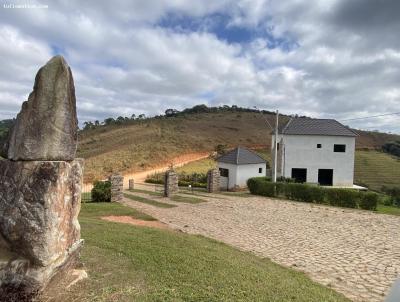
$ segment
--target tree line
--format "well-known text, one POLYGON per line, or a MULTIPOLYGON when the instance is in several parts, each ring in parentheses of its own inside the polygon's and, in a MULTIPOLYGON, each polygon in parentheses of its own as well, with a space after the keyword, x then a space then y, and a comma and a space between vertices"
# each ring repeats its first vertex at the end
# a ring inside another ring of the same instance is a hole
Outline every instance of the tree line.
POLYGON ((83 123, 83 130, 94 129, 101 126, 116 125, 128 124, 133 122, 146 120, 151 118, 158 119, 183 116, 191 114, 206 113, 229 112, 252 112, 256 113, 261 112, 265 114, 274 114, 274 112, 265 110, 261 110, 254 108, 245 108, 234 105, 231 106, 225 105, 217 107, 209 107, 204 104, 200 104, 180 111, 176 109, 170 108, 166 110, 163 115, 157 115, 152 117, 148 117, 144 114, 135 115, 134 113, 131 117, 126 117, 120 116, 116 118, 109 117, 105 119, 101 122, 97 120, 93 122, 91 121, 87 121, 83 123))

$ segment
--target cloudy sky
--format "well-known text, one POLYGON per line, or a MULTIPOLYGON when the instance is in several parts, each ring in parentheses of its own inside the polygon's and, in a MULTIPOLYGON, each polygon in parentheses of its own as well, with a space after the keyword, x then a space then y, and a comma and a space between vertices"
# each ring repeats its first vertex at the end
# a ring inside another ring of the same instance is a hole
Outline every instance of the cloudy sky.
MULTIPOLYGON (((202 103, 214 106, 224 104, 273 110, 278 109, 284 113, 342 120, 391 113, 400 112, 400 0, 208 0, 197 1, 191 0, 98 0, 0 1, 0 119, 14 117, 31 90, 36 71, 55 54, 62 54, 71 66, 75 80, 79 117, 81 121, 143 113, 150 115, 162 113, 168 108, 181 109, 202 103), (19 4, 39 5, 35 8, 15 8, 19 4)), ((344 122, 354 127, 400 133, 400 115, 388 115, 383 117, 344 122)))

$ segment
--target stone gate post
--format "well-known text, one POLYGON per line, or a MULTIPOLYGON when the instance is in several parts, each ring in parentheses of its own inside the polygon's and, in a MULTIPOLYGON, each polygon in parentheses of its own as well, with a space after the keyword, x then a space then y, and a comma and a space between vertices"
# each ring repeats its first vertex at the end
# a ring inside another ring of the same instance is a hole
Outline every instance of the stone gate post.
POLYGON ((124 178, 121 174, 115 173, 117 174, 112 174, 109 178, 110 183, 111 181, 111 202, 117 202, 122 200, 123 198, 123 182, 124 178))
POLYGON ((218 192, 220 189, 220 177, 219 170, 217 169, 212 169, 208 171, 207 176, 207 190, 209 193, 218 192))
POLYGON ((129 179, 129 190, 134 190, 134 179, 129 179))
POLYGON ((164 195, 165 197, 169 197, 177 193, 178 191, 178 176, 175 171, 171 170, 170 170, 165 173, 164 182, 164 195))

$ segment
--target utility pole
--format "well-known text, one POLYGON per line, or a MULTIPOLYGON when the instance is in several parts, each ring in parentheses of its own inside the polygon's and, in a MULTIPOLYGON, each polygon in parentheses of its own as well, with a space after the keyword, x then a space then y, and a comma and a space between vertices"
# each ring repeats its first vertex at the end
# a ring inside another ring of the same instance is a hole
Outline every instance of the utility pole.
POLYGON ((279 112, 280 111, 276 110, 276 115, 275 132, 274 149, 274 169, 273 178, 273 182, 276 182, 277 180, 277 161, 278 155, 277 157, 278 147, 278 122, 279 112))

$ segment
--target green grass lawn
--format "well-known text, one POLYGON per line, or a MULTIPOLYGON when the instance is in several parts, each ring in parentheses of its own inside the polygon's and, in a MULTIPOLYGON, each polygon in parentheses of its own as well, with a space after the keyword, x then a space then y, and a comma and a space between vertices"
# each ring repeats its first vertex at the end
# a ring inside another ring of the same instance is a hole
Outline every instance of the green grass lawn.
POLYGON ((175 196, 171 196, 170 199, 176 202, 180 202, 187 203, 195 204, 199 203, 206 202, 206 200, 199 198, 191 196, 187 196, 173 195, 175 196))
POLYGON ((380 190, 383 185, 390 186, 395 186, 400 184, 400 159, 397 158, 386 153, 374 151, 356 151, 355 160, 355 182, 368 185, 369 188, 373 190, 380 190))
POLYGON ((389 206, 381 205, 383 204, 378 204, 377 211, 378 213, 394 215, 400 216, 400 207, 389 206))
POLYGON ((175 207, 177 206, 166 203, 159 202, 151 199, 146 198, 141 196, 130 194, 124 193, 124 197, 125 197, 132 200, 147 204, 158 207, 163 208, 170 208, 175 207))
POLYGON ((310 302, 349 301, 341 295, 330 289, 313 282, 303 274, 277 265, 266 259, 262 259, 249 253, 242 252, 219 242, 202 237, 166 230, 161 230, 103 221, 98 217, 108 215, 127 215, 137 218, 150 220, 150 217, 130 208, 114 203, 94 204, 82 204, 80 219, 85 245, 81 253, 89 278, 66 291, 61 291, 54 301, 277 301, 299 301, 310 302))
POLYGON ((163 196, 163 193, 162 192, 158 192, 146 190, 140 189, 132 189, 134 190, 130 190, 128 191, 133 192, 142 193, 154 196, 163 196))

